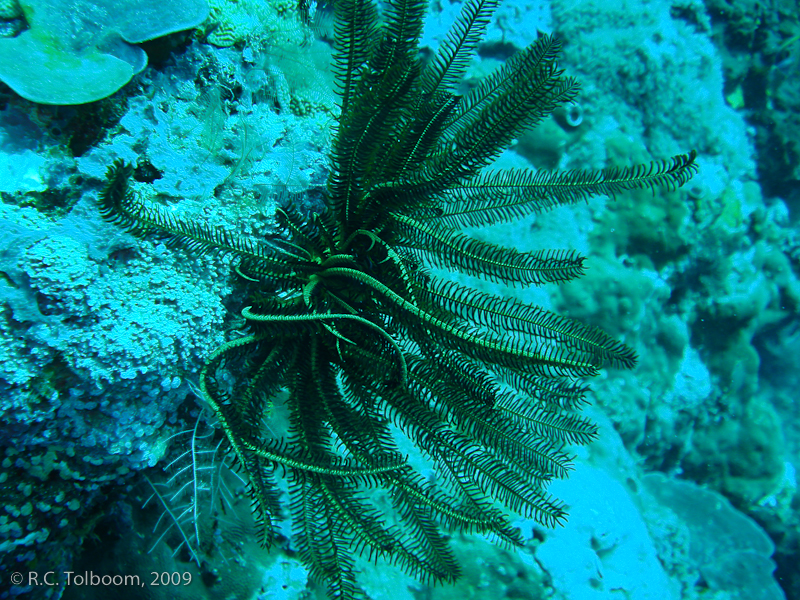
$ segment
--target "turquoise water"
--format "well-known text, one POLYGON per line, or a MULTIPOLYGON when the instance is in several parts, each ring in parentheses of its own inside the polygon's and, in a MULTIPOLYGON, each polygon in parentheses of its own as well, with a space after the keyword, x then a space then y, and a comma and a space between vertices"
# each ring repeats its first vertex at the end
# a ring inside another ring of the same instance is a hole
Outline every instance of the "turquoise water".
MULTIPOLYGON (((206 7, 188 2, 42 2, 0 11, 0 351, 0 561, 0 598, 323 598, 323 586, 310 580, 288 518, 269 552, 260 547, 243 479, 225 453, 221 427, 198 389, 200 368, 219 345, 242 334, 243 287, 227 259, 132 236, 101 218, 97 200, 109 166, 118 159, 135 164, 133 190, 178 217, 254 237, 272 239, 277 202, 292 202, 307 216, 321 209, 339 106, 330 63, 334 29, 331 7, 243 1, 206 7)), ((564 42, 559 64, 582 85, 577 99, 519 137, 498 159, 495 168, 602 169, 660 160, 696 149, 699 172, 678 190, 634 190, 471 231, 478 238, 530 251, 542 248, 573 249, 586 256, 587 275, 566 284, 512 290, 484 281, 481 290, 516 297, 602 328, 634 349, 640 358, 635 370, 605 369, 593 381, 586 415, 600 426, 597 441, 572 449, 575 470, 548 490, 566 503, 569 521, 553 529, 519 518, 524 547, 508 549, 476 535, 453 534, 450 543, 464 574, 455 584, 429 586, 384 563, 358 558, 359 583, 371 598, 675 598, 800 599, 797 467, 800 462, 800 415, 796 401, 800 355, 800 237, 798 233, 800 12, 795 8, 709 2, 504 2, 492 17, 459 91, 464 93, 543 33, 564 42)), ((463 6, 445 1, 430 4, 420 55, 429 61, 463 6)), ((279 396, 262 426, 270 436, 282 437, 289 419, 279 396)), ((434 487, 439 483, 435 466, 411 446, 404 449, 434 487)), ((372 494, 375 507, 391 507, 387 495, 372 494)))

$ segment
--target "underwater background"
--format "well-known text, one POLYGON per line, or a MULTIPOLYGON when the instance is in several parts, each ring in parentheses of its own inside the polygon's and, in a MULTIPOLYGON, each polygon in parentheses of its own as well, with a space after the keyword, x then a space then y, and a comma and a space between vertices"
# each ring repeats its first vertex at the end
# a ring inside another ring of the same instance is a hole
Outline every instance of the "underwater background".
MULTIPOLYGON (((300 599, 325 597, 295 554, 290 529, 270 552, 259 548, 242 480, 228 468, 210 412, 197 395, 197 376, 205 358, 241 325, 234 275, 226 261, 139 239, 102 220, 96 200, 109 166, 118 158, 136 164, 137 190, 179 214, 255 236, 270 234, 277 195, 289 193, 313 207, 325 185, 336 100, 329 68, 333 27, 330 7, 279 0, 3 0, 0 8, 0 388, 0 598, 173 598, 300 599)), ((506 0, 495 15, 465 84, 472 85, 542 33, 552 33, 565 44, 560 64, 582 84, 578 100, 517 140, 497 161, 498 168, 593 169, 639 163, 697 149, 699 173, 678 191, 631 190, 613 200, 599 198, 472 234, 521 249, 572 248, 587 256, 588 274, 574 282, 524 291, 524 299, 601 327, 637 350, 641 362, 631 371, 608 369, 593 381, 589 416, 601 425, 599 440, 573 450, 578 459, 570 477, 549 487, 569 507, 569 523, 554 530, 520 519, 528 544, 519 552, 493 545, 479 536, 455 535, 452 544, 465 573, 455 585, 427 587, 393 567, 364 560, 360 584, 375 600, 516 599, 800 599, 800 502, 795 471, 800 462, 800 228, 800 10, 794 1, 687 0, 639 2, 506 0)), ((422 51, 437 48, 463 4, 431 1, 422 51)))

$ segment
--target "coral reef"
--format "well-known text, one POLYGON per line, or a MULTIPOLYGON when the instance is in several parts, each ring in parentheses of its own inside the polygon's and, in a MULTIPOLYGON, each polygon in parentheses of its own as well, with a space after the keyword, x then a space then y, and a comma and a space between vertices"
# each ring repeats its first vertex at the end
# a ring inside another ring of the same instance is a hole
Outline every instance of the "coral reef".
MULTIPOLYGON (((624 517, 619 529, 592 527, 593 514, 574 503, 563 560, 541 547, 557 547, 558 532, 526 525, 526 548, 509 555, 472 537, 455 539, 455 553, 471 561, 460 587, 422 589, 409 579, 363 564, 372 596, 493 598, 614 597, 597 574, 618 576, 614 560, 629 543, 645 552, 647 568, 677 597, 739 598, 753 587, 725 588, 711 571, 702 575, 689 543, 691 515, 660 509, 643 472, 662 470, 672 480, 687 477, 730 498, 735 508, 722 512, 739 511, 753 517, 775 542, 776 576, 788 597, 800 597, 800 522, 795 472, 800 464, 800 421, 797 413, 800 246, 796 176, 797 3, 693 0, 635 2, 558 0, 548 3, 506 1, 468 73, 465 90, 544 31, 564 40, 564 64, 582 83, 580 126, 553 118, 497 160, 502 167, 613 167, 630 154, 643 161, 696 146, 701 172, 683 192, 597 200, 475 234, 526 250, 559 242, 590 256, 587 276, 572 288, 516 290, 515 296, 602 327, 636 348, 642 361, 634 373, 612 371, 594 384, 598 419, 607 414, 623 443, 608 434, 576 463, 624 517), (571 581, 572 589, 554 589, 554 581, 571 581), (584 569, 569 580, 571 564, 584 569)), ((107 165, 118 159, 139 163, 132 182, 168 211, 252 236, 269 232, 275 193, 289 187, 313 207, 326 173, 331 124, 336 115, 330 72, 330 9, 319 4, 310 25, 286 3, 251 3, 211 1, 211 16, 176 52, 117 82, 122 91, 90 106, 36 105, 0 88, 0 390, 3 425, 0 431, 0 546, 3 571, 82 568, 186 571, 196 566, 171 538, 151 549, 158 512, 137 511, 146 498, 140 475, 166 483, 160 468, 188 449, 176 434, 192 426, 199 412, 193 390, 202 360, 224 338, 221 329, 238 327, 225 260, 197 258, 157 243, 137 240, 100 221, 94 204, 107 165)), ((238 537, 238 520, 208 538, 206 584, 202 580, 196 596, 219 597, 222 580, 235 582, 237 593, 269 597, 280 579, 294 598, 310 593, 306 570, 291 556, 291 534, 268 558, 238 537), (248 564, 248 576, 230 565, 248 564)), ((422 55, 431 55, 460 4, 434 1, 422 55)), ((22 14, 12 2, 0 6, 0 44, 23 34, 22 14)), ((47 590, 51 599, 76 590, 47 590)), ((282 417, 278 411, 269 426, 279 429, 282 417)), ((639 579, 632 577, 621 584, 633 590, 639 579)), ((24 585, 0 594, 27 593, 24 585)))

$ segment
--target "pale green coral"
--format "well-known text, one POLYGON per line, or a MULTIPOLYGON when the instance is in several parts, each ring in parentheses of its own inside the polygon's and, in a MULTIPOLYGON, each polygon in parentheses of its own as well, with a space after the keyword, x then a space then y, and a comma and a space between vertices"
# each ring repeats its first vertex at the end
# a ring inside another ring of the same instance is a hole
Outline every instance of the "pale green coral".
POLYGON ((147 55, 135 44, 198 25, 204 20, 208 12, 205 0, 72 0, 20 0, 18 6, 27 27, 17 36, 0 38, 0 80, 26 99, 43 104, 81 104, 101 99, 117 91, 147 65, 147 55))
POLYGON ((712 597, 757 600, 783 600, 785 596, 773 577, 775 565, 771 559, 775 546, 765 532, 751 519, 734 508, 723 496, 689 482, 670 479, 660 473, 651 473, 642 478, 644 488, 661 506, 651 505, 646 513, 649 527, 658 541, 660 558, 684 584, 682 598, 709 598, 698 593, 702 590, 722 595, 712 597), (677 549, 680 553, 678 562, 670 558, 677 549), (702 574, 702 585, 697 575, 702 574))

